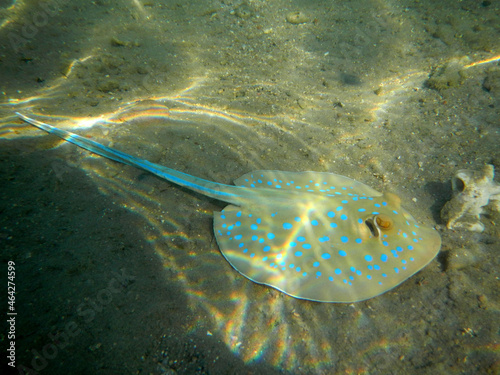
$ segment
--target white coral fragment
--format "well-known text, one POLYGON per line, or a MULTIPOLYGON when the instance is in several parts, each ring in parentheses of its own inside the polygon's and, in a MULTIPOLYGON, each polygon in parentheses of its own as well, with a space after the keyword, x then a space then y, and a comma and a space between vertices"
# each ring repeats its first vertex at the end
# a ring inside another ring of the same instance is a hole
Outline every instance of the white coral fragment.
POLYGON ((484 226, 480 220, 480 216, 484 211, 484 207, 488 206, 492 209, 500 212, 500 185, 493 180, 494 176, 494 166, 487 164, 479 170, 459 170, 452 180, 452 199, 446 203, 441 211, 441 217, 446 224, 448 229, 465 229, 470 231, 483 232, 484 226))

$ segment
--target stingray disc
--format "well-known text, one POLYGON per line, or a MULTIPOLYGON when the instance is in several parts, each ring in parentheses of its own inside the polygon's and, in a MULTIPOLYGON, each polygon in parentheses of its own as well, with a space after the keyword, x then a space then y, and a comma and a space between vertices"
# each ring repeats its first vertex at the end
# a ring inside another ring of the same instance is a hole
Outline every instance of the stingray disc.
POLYGON ((382 194, 368 186, 346 177, 330 173, 304 172, 256 171, 245 175, 235 181, 235 185, 263 189, 262 199, 254 199, 250 205, 238 207, 229 204, 222 212, 214 213, 214 228, 218 244, 223 255, 236 270, 254 282, 271 286, 293 297, 321 302, 355 302, 376 296, 393 288, 427 265, 437 255, 441 242, 439 234, 432 228, 421 225, 405 210, 400 205, 400 199, 392 194, 382 194), (304 194, 293 194, 293 200, 269 200, 263 192, 276 189, 300 191, 304 194))

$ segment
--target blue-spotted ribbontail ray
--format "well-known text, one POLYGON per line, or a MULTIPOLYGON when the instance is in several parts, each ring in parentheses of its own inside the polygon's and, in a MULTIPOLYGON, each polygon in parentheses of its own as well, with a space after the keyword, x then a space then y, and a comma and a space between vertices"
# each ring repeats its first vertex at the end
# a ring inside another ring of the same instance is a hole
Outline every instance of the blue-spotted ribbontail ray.
POLYGON ((377 296, 397 286, 428 264, 438 253, 441 243, 440 235, 433 228, 419 224, 400 204, 400 198, 390 193, 381 193, 360 182, 332 173, 308 172, 256 171, 244 175, 235 181, 235 186, 212 182, 143 160, 17 113, 20 118, 33 125, 87 150, 110 159, 143 169, 171 182, 212 198, 231 203, 221 212, 214 212, 214 231, 221 253, 236 270, 254 282, 271 286, 293 297, 320 302, 356 302, 377 296))

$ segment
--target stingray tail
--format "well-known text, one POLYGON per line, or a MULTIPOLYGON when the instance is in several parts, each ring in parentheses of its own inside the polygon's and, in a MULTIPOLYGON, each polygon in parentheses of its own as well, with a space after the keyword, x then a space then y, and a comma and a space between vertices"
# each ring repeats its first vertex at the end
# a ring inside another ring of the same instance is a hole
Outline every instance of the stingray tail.
POLYGON ((192 176, 188 174, 144 160, 106 146, 86 138, 28 117, 18 112, 15 113, 26 122, 47 132, 55 135, 82 148, 112 160, 145 170, 171 182, 184 187, 213 198, 238 205, 241 201, 239 191, 239 187, 217 183, 192 176))

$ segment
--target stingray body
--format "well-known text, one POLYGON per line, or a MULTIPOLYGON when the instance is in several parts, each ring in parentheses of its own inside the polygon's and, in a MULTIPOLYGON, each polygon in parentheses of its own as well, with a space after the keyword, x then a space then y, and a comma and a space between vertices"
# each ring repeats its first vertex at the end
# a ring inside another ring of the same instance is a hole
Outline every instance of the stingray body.
POLYGON ((214 212, 214 231, 221 253, 236 270, 254 282, 271 286, 293 297, 320 302, 356 302, 377 296, 397 286, 428 264, 438 253, 441 243, 440 236, 433 228, 419 224, 400 204, 400 199, 394 194, 379 192, 366 185, 346 177, 331 173, 310 172, 256 171, 244 175, 235 181, 235 186, 204 180, 118 151, 77 135, 27 117, 17 113, 26 122, 101 156, 148 171, 164 179, 212 198, 231 203, 220 212, 214 212))

